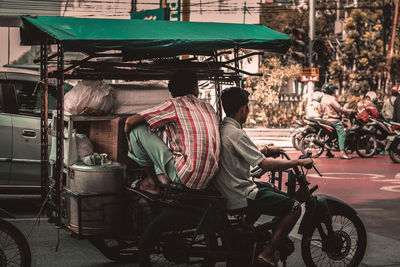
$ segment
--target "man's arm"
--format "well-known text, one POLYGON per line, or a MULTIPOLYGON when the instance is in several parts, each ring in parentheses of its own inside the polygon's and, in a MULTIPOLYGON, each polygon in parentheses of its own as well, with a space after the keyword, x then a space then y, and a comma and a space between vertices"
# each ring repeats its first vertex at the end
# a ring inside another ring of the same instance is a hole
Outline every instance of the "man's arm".
POLYGON ((271 159, 267 158, 262 161, 259 165, 263 170, 270 171, 281 171, 298 166, 312 167, 313 162, 311 158, 301 159, 289 160, 271 159))
POLYGON ((129 136, 130 131, 135 127, 146 122, 142 115, 138 114, 133 114, 135 115, 132 115, 126 119, 124 130, 126 135, 129 136))
POLYGON ((267 157, 274 157, 279 156, 281 151, 282 151, 282 148, 277 146, 269 145, 265 145, 261 150, 260 148, 261 153, 265 155, 267 157))
POLYGON ((334 101, 332 101, 331 105, 335 110, 338 114, 344 113, 348 115, 352 114, 350 113, 355 113, 356 111, 352 109, 343 108, 336 100, 334 101))

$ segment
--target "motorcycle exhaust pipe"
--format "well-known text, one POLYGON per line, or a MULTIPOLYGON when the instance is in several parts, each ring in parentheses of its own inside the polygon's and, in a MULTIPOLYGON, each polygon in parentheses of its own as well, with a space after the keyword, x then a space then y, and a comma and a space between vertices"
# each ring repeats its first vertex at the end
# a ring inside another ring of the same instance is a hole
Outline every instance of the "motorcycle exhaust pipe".
POLYGON ((311 141, 315 144, 321 147, 324 147, 325 146, 324 142, 321 141, 317 139, 312 139, 311 141))

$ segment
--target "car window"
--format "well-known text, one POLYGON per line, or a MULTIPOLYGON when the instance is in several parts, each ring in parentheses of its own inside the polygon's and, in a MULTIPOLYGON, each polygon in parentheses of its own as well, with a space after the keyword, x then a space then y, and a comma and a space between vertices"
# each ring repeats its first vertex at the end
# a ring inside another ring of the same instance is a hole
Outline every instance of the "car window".
POLYGON ((2 85, 0 82, 0 112, 4 112, 3 99, 2 89, 2 85))
MULTIPOLYGON (((35 82, 23 81, 10 81, 14 86, 17 99, 17 110, 19 114, 27 114, 39 116, 40 114, 40 89, 39 85, 35 82)), ((56 108, 56 91, 54 85, 49 85, 48 102, 48 108, 50 112, 56 108)))

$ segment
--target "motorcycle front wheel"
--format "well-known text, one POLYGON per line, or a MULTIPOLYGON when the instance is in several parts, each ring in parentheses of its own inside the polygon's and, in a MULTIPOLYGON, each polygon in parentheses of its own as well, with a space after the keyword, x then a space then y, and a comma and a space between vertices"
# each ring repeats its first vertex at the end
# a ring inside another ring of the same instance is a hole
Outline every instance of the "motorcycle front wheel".
POLYGON ((391 159, 394 163, 400 163, 400 141, 395 141, 395 143, 393 143, 389 152, 389 155, 391 159))
POLYGON ((334 234, 333 237, 328 237, 325 225, 319 224, 311 231, 311 235, 303 235, 301 246, 302 255, 304 262, 307 267, 312 267, 339 266, 354 267, 358 266, 363 258, 366 249, 367 237, 365 228, 359 217, 354 213, 347 213, 339 209, 337 210, 331 210, 332 214, 332 225, 334 234))
POLYGON ((140 247, 140 267, 161 266, 215 266, 216 262, 209 254, 217 248, 218 244, 216 234, 207 227, 203 227, 196 232, 196 225, 188 221, 183 217, 178 214, 174 216, 169 213, 161 213, 152 221, 150 226, 146 230, 146 239, 142 240, 140 247))
POLYGON ((293 148, 294 148, 299 151, 301 150, 301 143, 303 138, 303 134, 300 132, 298 132, 294 134, 292 138, 292 142, 293 148))
POLYGON ((12 224, 6 221, 0 219, 0 266, 14 266, 27 267, 31 266, 31 253, 29 245, 25 237, 19 230, 19 229, 12 224))
POLYGON ((360 136, 356 142, 356 151, 359 156, 365 158, 369 158, 375 155, 375 154, 377 150, 377 143, 376 139, 373 134, 365 133, 360 136))
POLYGON ((315 139, 317 141, 321 143, 323 142, 318 140, 318 135, 315 133, 309 133, 303 138, 301 146, 301 152, 306 155, 309 150, 311 153, 311 157, 313 158, 317 158, 322 154, 324 150, 324 146, 319 145, 314 142, 315 139))

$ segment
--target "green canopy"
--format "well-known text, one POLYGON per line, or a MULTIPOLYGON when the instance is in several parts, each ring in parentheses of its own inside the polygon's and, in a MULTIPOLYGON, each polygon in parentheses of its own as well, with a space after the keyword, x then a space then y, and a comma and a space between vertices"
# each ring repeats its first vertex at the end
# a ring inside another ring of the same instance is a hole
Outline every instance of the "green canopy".
POLYGON ((42 43, 45 37, 50 37, 51 44, 58 40, 63 46, 64 51, 69 51, 90 53, 111 50, 118 50, 131 54, 166 55, 197 54, 208 53, 219 50, 237 47, 247 49, 254 49, 282 53, 286 52, 291 43, 290 36, 259 25, 201 22, 177 22, 157 20, 138 20, 78 18, 70 17, 22 17, 21 40, 21 45, 36 45, 42 43))

